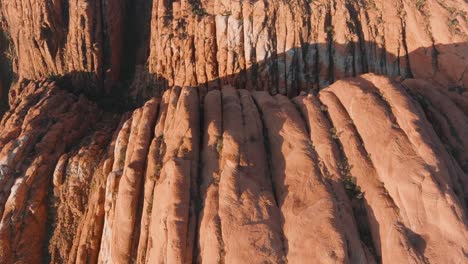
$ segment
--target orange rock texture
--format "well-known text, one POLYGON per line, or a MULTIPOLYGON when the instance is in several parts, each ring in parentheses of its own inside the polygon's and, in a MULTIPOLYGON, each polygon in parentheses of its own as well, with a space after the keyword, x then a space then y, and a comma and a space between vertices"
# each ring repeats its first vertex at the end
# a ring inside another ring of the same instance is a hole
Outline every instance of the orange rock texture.
POLYGON ((389 0, 273 1, 228 0, 117 0, 113 1, 61 0, 2 0, 0 10, 0 263, 397 263, 468 263, 468 22, 468 4, 461 0, 389 0))

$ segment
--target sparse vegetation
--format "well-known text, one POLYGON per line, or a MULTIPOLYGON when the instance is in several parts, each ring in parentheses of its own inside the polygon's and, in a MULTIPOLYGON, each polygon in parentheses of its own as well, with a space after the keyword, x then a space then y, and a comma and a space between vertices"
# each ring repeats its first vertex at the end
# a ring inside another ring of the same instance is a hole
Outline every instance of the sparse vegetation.
POLYGON ((170 25, 170 22, 171 24, 174 17, 173 16, 173 12, 172 5, 168 5, 166 10, 162 17, 165 19, 163 20, 165 25, 170 25))
POLYGON ((383 17, 381 13, 376 19, 376 24, 379 25, 383 24, 384 20, 383 21, 383 17))
POLYGON ((155 174, 156 178, 155 176, 156 179, 159 178, 159 177, 161 173, 162 168, 162 164, 158 163, 155 167, 155 174))
POLYGON ((374 10, 378 10, 378 8, 374 0, 369 0, 368 3, 368 7, 369 7, 374 10))
POLYGON ((416 7, 420 12, 424 12, 424 10, 426 3, 427 0, 416 0, 416 4, 415 2, 416 7))
POLYGON ((192 14, 193 14, 200 17, 206 16, 208 14, 204 8, 198 3, 194 3, 196 4, 192 4, 192 14))
POLYGON ((13 42, 10 35, 9 36, 8 32, 0 32, 1 36, 0 37, 0 42, 4 43, 4 46, 7 48, 4 48, 3 53, 4 56, 10 63, 15 60, 16 57, 16 53, 14 47, 13 42))
POLYGON ((119 168, 123 169, 123 168, 125 164, 126 148, 121 148, 119 153, 118 166, 119 168))
MULTIPOLYGON (((0 90, 0 94, 8 94, 8 88, 12 82, 14 82, 17 78, 16 74, 15 74, 13 69, 17 59, 16 50, 11 37, 8 32, 0 30, 0 90)), ((2 97, 4 98, 0 98, 0 112, 8 105, 6 96, 2 97)))
POLYGON ((180 39, 187 39, 188 38, 188 34, 186 32, 182 32, 180 33, 176 36, 180 39))
POLYGON ((333 128, 330 128, 330 132, 331 134, 333 139, 339 139, 339 134, 338 136, 337 129, 335 127, 331 127, 333 128))
POLYGON ((448 27, 451 34, 456 35, 461 35, 465 37, 467 37, 466 33, 461 31, 459 27, 460 22, 460 18, 462 21, 466 21, 467 17, 466 12, 462 10, 457 9, 456 7, 449 6, 444 2, 446 1, 438 1, 438 2, 449 14, 449 16, 446 23, 448 27))
POLYGON ((218 154, 221 155, 222 150, 223 146, 223 142, 222 138, 218 138, 217 142, 216 143, 216 149, 218 154))
POLYGON ((149 199, 147 204, 146 211, 148 215, 150 215, 152 211, 153 203, 153 199, 149 199))
POLYGON ((392 123, 392 128, 396 129, 400 129, 400 126, 396 123, 392 123))
POLYGON ((183 159, 187 159, 191 157, 190 156, 191 153, 189 149, 185 147, 183 147, 182 150, 181 156, 183 159))
POLYGON ((322 104, 320 107, 320 110, 323 112, 328 112, 328 107, 327 106, 322 104))
POLYGON ((449 29, 452 34, 456 34, 459 33, 459 29, 458 28, 459 22, 457 18, 453 18, 449 19, 447 24, 448 24, 449 29))
POLYGON ((345 159, 337 164, 338 167, 342 176, 350 177, 349 176, 351 175, 351 171, 352 167, 351 164, 350 166, 346 157, 345 159))
POLYGON ((398 16, 401 18, 407 17, 406 16, 407 14, 402 5, 398 7, 397 12, 398 16))
POLYGON ((359 199, 359 200, 363 198, 364 194, 361 190, 360 186, 357 185, 357 181, 355 177, 349 176, 342 179, 342 182, 349 198, 352 199, 359 199))

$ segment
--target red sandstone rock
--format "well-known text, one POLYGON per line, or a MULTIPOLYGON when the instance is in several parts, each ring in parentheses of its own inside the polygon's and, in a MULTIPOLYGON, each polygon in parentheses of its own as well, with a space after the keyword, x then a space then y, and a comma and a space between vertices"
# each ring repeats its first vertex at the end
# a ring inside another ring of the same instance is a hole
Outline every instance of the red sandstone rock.
POLYGON ((186 1, 84 1, 3 0, 0 7, 0 263, 406 263, 463 263, 467 261, 468 164, 467 21, 468 4, 460 0, 432 1, 266 1, 186 1))
MULTIPOLYGON (((11 92, 12 110, 5 114, 0 131, 2 191, 1 195, 0 258, 2 263, 23 259, 73 263, 92 262, 214 262, 302 262, 305 258, 321 262, 381 262, 423 263, 427 260, 446 263, 463 260, 466 249, 466 173, 461 170, 460 157, 455 157, 443 146, 451 143, 443 131, 430 125, 466 118, 462 110, 444 119, 434 119, 431 113, 444 113, 454 106, 449 96, 432 97, 439 88, 425 88, 425 81, 406 81, 400 84, 385 78, 370 74, 336 83, 319 93, 318 99, 312 95, 297 97, 291 101, 286 96, 235 89, 230 85, 208 93, 201 107, 196 88, 174 88, 167 91, 159 104, 157 99, 150 100, 143 107, 123 116, 120 125, 116 126, 115 115, 100 115, 96 105, 62 90, 55 83, 41 82, 18 85, 11 92), (420 101, 438 100, 437 103, 419 105, 412 95, 420 101)), ((457 124, 454 130, 463 133, 462 124, 457 124)))
POLYGON ((308 258, 314 262, 326 263, 330 262, 348 262, 350 257, 346 251, 347 243, 344 237, 344 230, 338 219, 338 209, 329 186, 313 158, 312 146, 303 121, 292 103, 285 96, 277 96, 273 97, 264 92, 258 92, 253 95, 259 106, 267 133, 267 143, 270 147, 272 167, 272 180, 276 194, 277 202, 282 214, 282 225, 286 243, 285 247, 287 260, 293 262, 298 262, 308 258), (304 234, 303 230, 312 230, 304 234))
MULTIPOLYGON (((221 84, 231 84, 238 88, 262 90, 293 96, 316 87, 324 87, 338 79, 368 72, 388 75, 431 79, 447 87, 465 87, 468 83, 466 58, 468 54, 466 45, 468 26, 466 19, 467 5, 463 0, 438 1, 322 1, 245 1, 154 1, 151 9, 145 0, 136 0, 133 7, 121 0, 89 2, 81 0, 46 3, 40 1, 8 0, 0 8, 4 18, 3 27, 10 37, 14 50, 15 71, 19 78, 33 79, 64 74, 69 74, 80 80, 90 78, 109 89, 122 79, 123 63, 136 63, 127 56, 135 56, 139 65, 145 64, 144 52, 149 49, 148 68, 140 67, 137 71, 148 71, 163 86, 159 90, 176 85, 201 85, 203 94, 221 84), (135 36, 134 47, 126 43, 125 35, 135 36)), ((132 88, 138 90, 134 94, 142 94, 147 85, 136 80, 132 88)))
POLYGON ((204 150, 202 158, 203 167, 201 196, 204 206, 200 215, 200 261, 209 263, 226 262, 234 263, 249 259, 254 262, 267 262, 276 263, 285 261, 283 239, 281 230, 279 210, 275 202, 269 175, 269 170, 265 151, 263 145, 263 126, 261 122, 259 113, 249 92, 242 90, 236 90, 232 87, 226 86, 221 91, 212 91, 206 96, 205 128, 208 132, 204 140, 204 150), (245 236, 245 240, 238 239, 245 236))
POLYGON ((108 82, 114 83, 119 79, 122 54, 123 37, 122 32, 124 13, 124 1, 95 1, 91 2, 82 0, 45 2, 41 1, 11 0, 3 2, 0 8, 5 22, 5 27, 14 45, 17 63, 15 71, 19 78, 34 79, 64 74, 72 74, 81 73, 90 74, 91 79, 98 80, 105 76, 108 82), (113 50, 110 54, 106 53, 105 49, 113 50))
POLYGON ((338 99, 332 93, 324 92, 320 94, 320 99, 332 120, 336 131, 340 131, 339 139, 343 147, 342 151, 348 158, 347 162, 350 167, 349 173, 357 179, 357 183, 365 194, 365 208, 368 226, 366 227, 371 230, 373 244, 376 250, 376 255, 385 263, 399 262, 402 263, 424 263, 424 259, 417 251, 412 244, 402 223, 399 215, 399 211, 392 198, 379 178, 359 135, 357 132, 352 120, 338 99), (382 235, 387 238, 382 240, 382 235))
POLYGON ((256 89, 295 96, 302 90, 307 91, 317 85, 323 87, 336 80, 369 71, 392 76, 414 76, 420 78, 430 78, 447 86, 466 86, 467 79, 465 75, 467 50, 466 43, 468 26, 464 15, 468 9, 463 1, 428 2, 424 1, 333 1, 289 1, 285 4, 281 1, 203 1, 199 4, 184 0, 177 2, 153 1, 152 28, 149 62, 149 71, 168 80, 168 85, 192 85, 199 84, 209 89, 220 82, 231 84, 238 88, 256 89))
POLYGON ((86 131, 99 117, 99 113, 94 105, 82 97, 77 97, 62 91, 52 83, 42 83, 40 87, 33 83, 23 88, 22 99, 20 106, 9 112, 2 121, 2 135, 1 142, 2 150, 0 154, 2 190, 1 197, 1 209, 2 219, 0 223, 0 259, 2 263, 16 262, 20 259, 27 262, 36 262, 44 257, 44 244, 47 240, 46 235, 47 208, 49 203, 47 197, 52 185, 52 175, 56 163, 61 155, 84 135, 86 131), (22 108, 21 104, 32 104, 33 106, 29 109, 22 108))
MULTIPOLYGON (((414 130, 402 118, 407 118, 411 115, 400 116, 392 113, 392 101, 399 105, 398 98, 385 96, 392 91, 386 89, 387 84, 382 80, 368 75, 372 82, 359 78, 349 82, 339 81, 326 91, 336 95, 352 119, 381 180, 398 207, 403 223, 409 227, 407 231, 412 237, 413 242, 417 248, 436 262, 456 262, 464 257, 464 242, 467 238, 465 224, 466 218, 462 204, 457 198, 446 179, 444 180, 438 169, 427 165, 426 158, 430 153, 418 153, 424 146, 418 140, 417 136, 408 134, 414 130), (375 91, 377 86, 383 90, 383 97, 375 91), (461 244, 453 243, 460 240, 461 244)), ((443 157, 439 157, 438 163, 444 165, 443 157)), ((423 131, 424 125, 419 123, 418 128, 423 131)))

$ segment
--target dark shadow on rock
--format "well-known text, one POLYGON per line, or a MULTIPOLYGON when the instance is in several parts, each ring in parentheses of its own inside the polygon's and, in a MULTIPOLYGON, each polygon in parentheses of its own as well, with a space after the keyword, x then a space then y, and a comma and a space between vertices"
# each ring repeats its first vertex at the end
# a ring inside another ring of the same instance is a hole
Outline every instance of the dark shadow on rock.
POLYGON ((11 41, 10 36, 3 32, 0 27, 0 119, 3 114, 8 108, 8 93, 9 89, 13 82, 17 79, 16 75, 13 71, 14 56, 14 50, 11 45, 11 41))
MULTIPOLYGON (((124 83, 114 86, 112 92, 106 93, 103 88, 103 82, 99 79, 95 73, 83 72, 72 72, 62 76, 52 78, 57 82, 59 87, 76 95, 83 94, 90 100, 98 104, 100 108, 107 112, 120 113, 131 111, 143 105, 147 101, 139 100, 142 104, 136 104, 135 102, 139 97, 135 99, 130 99, 128 91, 128 84, 124 83)), ((146 73, 148 78, 147 85, 155 85, 154 79, 154 74, 146 73)), ((157 85, 167 87, 166 81, 161 79, 157 85)), ((155 95, 151 95, 144 99, 149 99, 155 95)))
MULTIPOLYGON (((464 91, 468 81, 468 75, 464 76, 463 69, 453 72, 443 66, 450 67, 449 59, 454 64, 462 64, 459 68, 468 68, 468 64, 461 53, 459 60, 453 60, 453 54, 468 51, 468 43, 458 43, 417 49, 406 56, 402 54, 398 56, 390 53, 375 43, 371 42, 364 43, 333 44, 331 51, 328 43, 305 44, 281 54, 273 54, 269 59, 255 63, 250 67, 225 76, 220 76, 212 80, 194 85, 199 89, 201 98, 209 91, 213 89, 218 89, 224 85, 231 85, 239 89, 268 91, 271 95, 280 94, 286 95, 291 98, 297 96, 302 92, 315 93, 338 80, 370 72, 395 78, 404 79, 412 77, 430 79, 445 86, 450 90, 464 91), (434 57, 433 50, 437 50, 438 56, 434 57), (332 56, 325 56, 321 53, 330 53, 332 56), (411 64, 403 62, 407 59, 411 60, 411 64), (411 70, 406 66, 411 65, 411 70)), ((132 99, 134 106, 139 106, 153 96, 160 96, 164 90, 169 89, 168 85, 173 83, 180 86, 185 84, 177 83, 177 79, 186 79, 185 76, 167 76, 163 73, 149 73, 146 67, 142 65, 137 65, 135 73, 130 75, 135 78, 126 81, 127 84, 125 88, 132 99)), ((196 79, 196 70, 189 73, 196 79)))
POLYGON ((371 226, 374 227, 374 230, 380 230, 379 223, 376 218, 374 213, 367 200, 364 192, 363 196, 365 197, 359 201, 353 203, 353 209, 358 226, 358 230, 361 236, 365 238, 363 242, 369 247, 369 243, 372 246, 373 252, 377 262, 381 263, 382 258, 381 253, 382 253, 381 243, 382 245, 380 232, 372 233, 372 229, 371 226), (363 213, 360 215, 359 213, 363 213))
POLYGON ((426 242, 424 238, 420 235, 411 230, 411 229, 404 227, 404 231, 405 231, 410 243, 412 244, 413 248, 417 250, 421 255, 422 256, 424 256, 424 252, 426 248, 426 242))
POLYGON ((132 80, 136 72, 136 68, 140 65, 144 65, 149 55, 150 36, 151 14, 153 4, 153 0, 126 0, 125 4, 126 16, 125 15, 124 41, 123 45, 124 49, 122 56, 122 69, 121 78, 124 80, 132 80))
MULTIPOLYGON (((468 51, 467 43, 442 44, 429 47, 422 47, 408 54, 393 54, 377 43, 360 41, 341 44, 335 42, 325 43, 307 43, 280 54, 273 52, 268 59, 256 62, 248 68, 223 76, 218 76, 209 81, 192 85, 198 88, 201 98, 211 89, 218 89, 223 85, 231 85, 239 89, 268 91, 271 95, 282 94, 292 98, 303 92, 316 93, 337 80, 369 72, 403 79, 411 77, 431 79, 446 86, 451 90, 464 91, 468 82, 468 74, 464 74, 468 67, 464 54, 468 51)), ((93 73, 72 72, 57 78, 66 80, 67 89, 84 93, 93 100, 101 101, 106 109, 113 111, 126 111, 140 106, 151 97, 159 97, 171 85, 185 86, 179 81, 188 79, 197 80, 197 67, 206 67, 202 64, 198 65, 195 55, 192 54, 194 66, 190 72, 176 73, 182 66, 182 57, 179 65, 170 58, 166 58, 175 72, 169 76, 163 72, 149 72, 146 62, 149 56, 150 34, 150 2, 139 0, 135 6, 128 5, 124 30, 128 35, 124 42, 124 51, 121 56, 122 65, 118 84, 113 84, 108 88, 110 80, 105 80, 106 76, 93 73)), ((9 70, 1 69, 1 75, 13 76, 11 66, 9 70)), ((6 80, 6 88, 10 81, 6 80)))

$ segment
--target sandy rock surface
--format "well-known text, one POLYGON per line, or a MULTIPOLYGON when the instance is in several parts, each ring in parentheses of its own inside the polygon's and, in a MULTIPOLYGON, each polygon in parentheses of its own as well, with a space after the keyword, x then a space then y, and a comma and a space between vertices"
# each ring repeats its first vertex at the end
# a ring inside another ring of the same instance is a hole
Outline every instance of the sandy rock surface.
POLYGON ((425 80, 410 80, 400 83, 371 73, 357 78, 338 81, 315 96, 310 94, 290 99, 285 96, 236 89, 228 85, 208 93, 201 105, 197 88, 176 87, 167 91, 161 99, 153 99, 134 111, 121 117, 100 111, 97 106, 86 99, 61 90, 54 82, 31 83, 17 88, 17 98, 1 122, 1 192, 0 257, 3 264, 22 259, 34 262, 39 258, 55 263, 131 263, 175 262, 237 263, 247 260, 272 263, 302 262, 306 259, 319 263, 391 263, 396 260, 402 263, 457 263, 464 259, 467 245, 466 216, 466 197, 467 175, 463 168, 464 156, 453 156, 450 142, 463 139, 447 137, 439 122, 454 123, 453 130, 462 134, 466 132, 455 118, 468 119, 461 110, 450 117, 436 114, 456 105, 448 96, 438 96, 435 104, 419 104, 418 100, 431 101, 438 88, 424 86, 425 80))
POLYGON ((356 0, 313 1, 181 0, 175 1, 1 0, 0 13, 0 263, 24 263, 468 263, 468 45, 468 4, 463 0, 412 1, 356 0))

